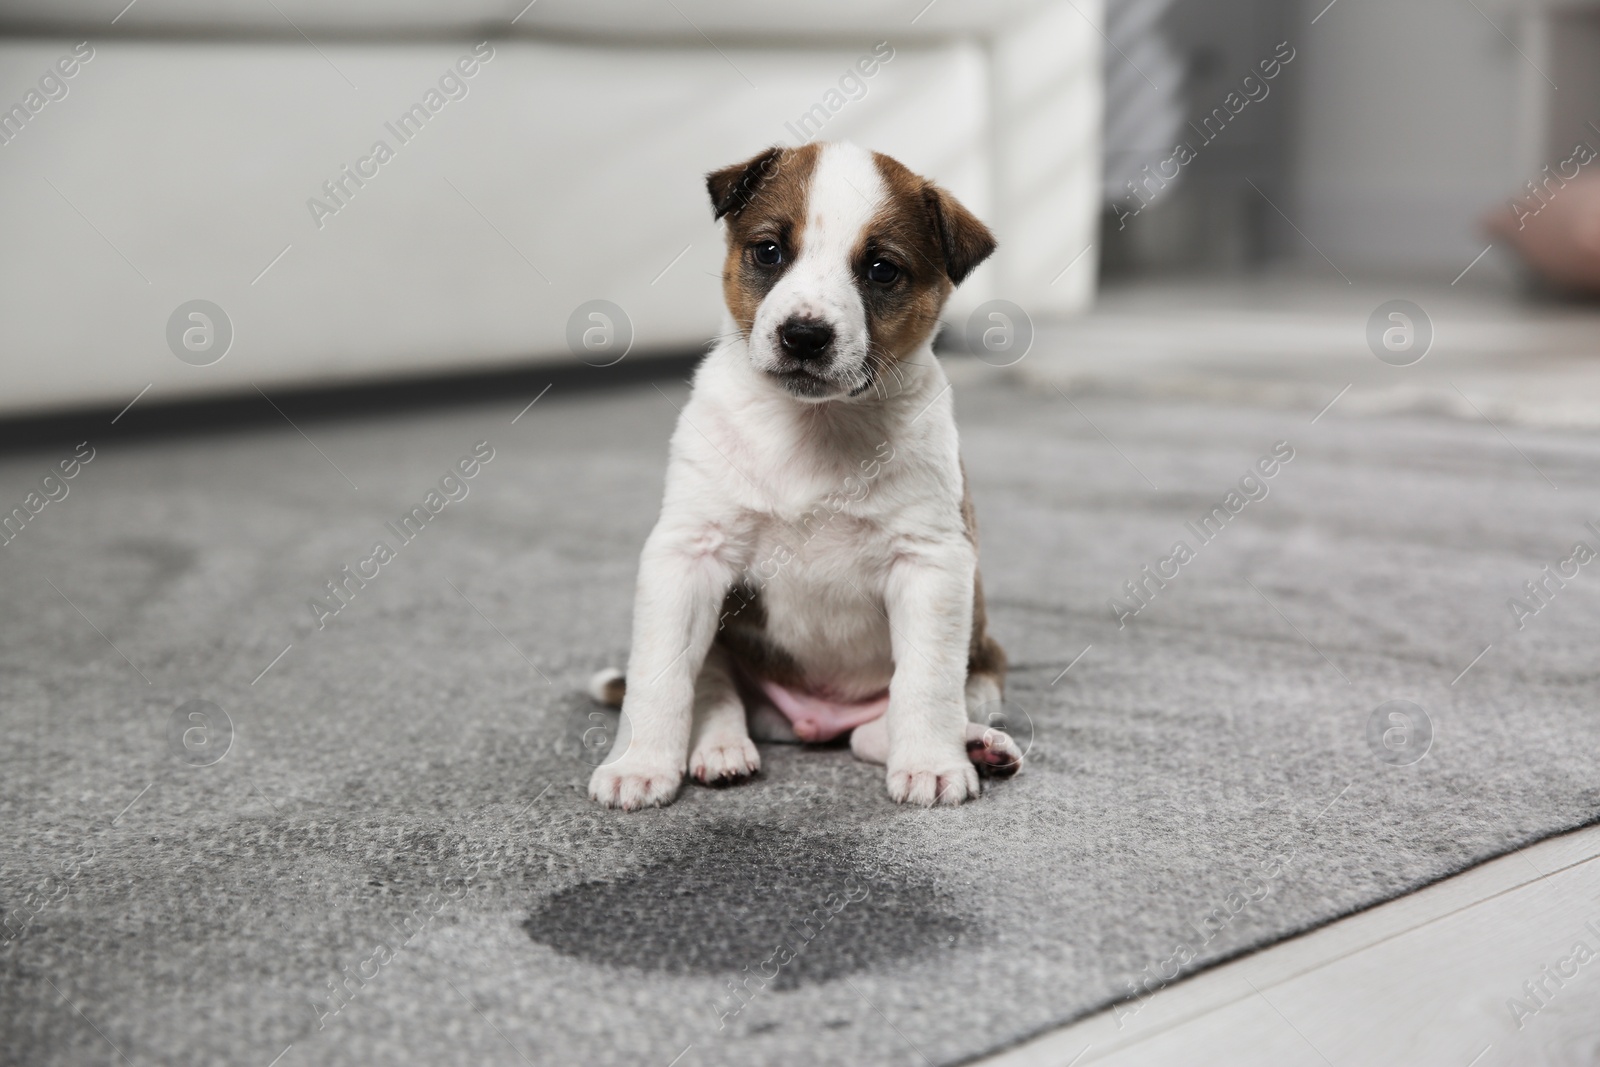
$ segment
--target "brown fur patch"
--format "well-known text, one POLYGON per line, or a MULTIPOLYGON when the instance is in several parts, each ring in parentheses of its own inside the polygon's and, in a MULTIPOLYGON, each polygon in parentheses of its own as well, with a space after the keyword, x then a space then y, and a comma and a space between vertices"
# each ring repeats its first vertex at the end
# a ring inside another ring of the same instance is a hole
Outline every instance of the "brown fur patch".
POLYGON ((740 330, 748 336, 759 305, 778 278, 799 255, 805 226, 809 186, 822 147, 814 142, 795 148, 774 147, 743 163, 708 174, 707 183, 716 217, 726 219, 727 252, 722 277, 725 302, 740 330), (753 259, 752 247, 763 241, 773 241, 783 250, 783 262, 776 267, 764 267, 753 259))
POLYGON ((928 339, 937 327, 938 316, 953 287, 995 249, 996 242, 989 230, 946 191, 916 174, 892 158, 876 152, 872 155, 888 195, 866 228, 853 254, 855 271, 866 311, 873 352, 878 359, 899 360, 928 339), (881 259, 899 268, 899 275, 891 284, 876 283, 867 278, 867 267, 881 259))

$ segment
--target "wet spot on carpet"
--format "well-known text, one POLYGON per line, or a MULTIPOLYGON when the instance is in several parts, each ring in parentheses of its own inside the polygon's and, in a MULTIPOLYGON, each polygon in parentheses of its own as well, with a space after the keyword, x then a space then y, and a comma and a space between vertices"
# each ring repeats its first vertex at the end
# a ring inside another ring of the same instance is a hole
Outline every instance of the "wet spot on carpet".
POLYGON ((563 954, 594 963, 665 973, 745 979, 749 975, 777 991, 838 978, 879 965, 903 961, 956 947, 969 927, 935 884, 900 865, 883 862, 872 845, 861 837, 836 833, 801 835, 792 828, 734 823, 713 826, 684 836, 675 846, 626 876, 577 884, 548 897, 523 925, 530 938, 563 954))

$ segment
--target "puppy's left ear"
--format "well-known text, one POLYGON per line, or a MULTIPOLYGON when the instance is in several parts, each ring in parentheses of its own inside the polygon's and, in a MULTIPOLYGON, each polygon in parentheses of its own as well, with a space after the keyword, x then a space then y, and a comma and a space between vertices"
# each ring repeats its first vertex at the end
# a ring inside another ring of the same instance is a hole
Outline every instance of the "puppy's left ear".
POLYGON ((932 219, 943 256, 946 273, 954 284, 959 284, 980 264, 990 256, 997 246, 996 238, 986 226, 947 191, 932 183, 926 183, 923 196, 932 219))

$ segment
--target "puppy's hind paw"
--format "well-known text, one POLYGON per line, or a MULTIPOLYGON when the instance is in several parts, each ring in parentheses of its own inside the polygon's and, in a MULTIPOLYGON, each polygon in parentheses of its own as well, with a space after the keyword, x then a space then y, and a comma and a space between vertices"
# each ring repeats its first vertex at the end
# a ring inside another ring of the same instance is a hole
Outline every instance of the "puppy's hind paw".
POLYGON ((726 737, 722 738, 709 738, 697 745, 689 760, 689 770, 692 777, 701 783, 710 786, 722 786, 736 784, 755 775, 760 770, 760 756, 753 742, 747 737, 726 737))
POLYGON ((674 799, 683 776, 681 769, 665 765, 655 766, 620 760, 615 763, 602 765, 593 772, 589 785, 589 797, 605 806, 631 811, 648 806, 664 806, 674 799))
POLYGON ((966 746, 968 756, 980 775, 999 779, 1012 777, 1020 771, 1023 765, 1023 753, 1014 740, 1004 731, 974 723, 968 723, 966 746))

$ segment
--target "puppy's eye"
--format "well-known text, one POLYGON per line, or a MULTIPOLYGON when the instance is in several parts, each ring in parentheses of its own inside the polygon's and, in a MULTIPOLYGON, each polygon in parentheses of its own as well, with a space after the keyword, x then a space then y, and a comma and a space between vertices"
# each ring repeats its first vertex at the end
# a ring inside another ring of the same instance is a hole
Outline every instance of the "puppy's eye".
POLYGON ((875 260, 868 267, 866 273, 867 280, 880 284, 888 284, 893 282, 900 276, 900 270, 896 265, 885 260, 875 260))
POLYGON ((762 241, 753 245, 751 251, 754 261, 759 265, 769 267, 778 265, 782 262, 783 256, 780 246, 772 241, 762 241))

